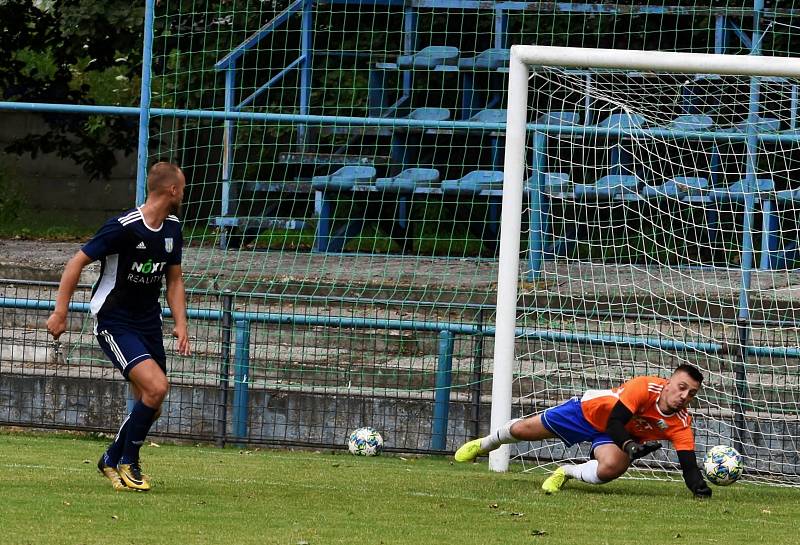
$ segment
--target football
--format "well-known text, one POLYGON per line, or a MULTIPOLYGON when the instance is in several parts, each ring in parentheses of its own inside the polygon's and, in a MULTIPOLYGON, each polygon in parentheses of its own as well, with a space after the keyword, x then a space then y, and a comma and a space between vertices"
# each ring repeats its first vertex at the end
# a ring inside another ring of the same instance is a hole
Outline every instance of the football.
POLYGON ((743 468, 742 457, 734 448, 722 445, 718 445, 710 449, 706 454, 703 465, 704 472, 708 480, 712 483, 721 486, 726 486, 732 484, 738 480, 742 474, 743 468))
POLYGON ((382 437, 378 431, 370 427, 361 427, 351 432, 347 442, 350 453, 357 456, 377 456, 382 452, 384 443, 382 437))

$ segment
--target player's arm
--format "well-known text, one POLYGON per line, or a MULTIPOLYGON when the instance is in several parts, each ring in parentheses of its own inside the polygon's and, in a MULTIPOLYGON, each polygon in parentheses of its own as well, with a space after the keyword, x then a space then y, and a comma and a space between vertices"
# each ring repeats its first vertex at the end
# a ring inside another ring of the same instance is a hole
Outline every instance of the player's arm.
POLYGON ((177 340, 177 347, 179 354, 186 356, 191 354, 188 332, 188 327, 186 307, 186 297, 181 265, 174 264, 167 267, 166 276, 166 296, 167 302, 171 310, 175 324, 173 331, 173 335, 177 340))
POLYGON ((47 321, 47 331, 57 340, 66 329, 67 317, 69 303, 79 282, 82 270, 94 260, 80 249, 67 263, 61 277, 56 299, 55 310, 50 316, 47 321))
POLYGON ((703 478, 698 467, 695 452, 692 450, 678 450, 677 453, 681 467, 684 480, 687 487, 697 497, 702 498, 711 496, 712 492, 710 488, 703 478))
POLYGON ((632 411, 620 400, 615 405, 610 413, 606 429, 607 434, 619 448, 626 452, 632 461, 642 457, 660 448, 661 444, 657 441, 649 441, 643 444, 635 440, 625 427, 633 415, 632 411))

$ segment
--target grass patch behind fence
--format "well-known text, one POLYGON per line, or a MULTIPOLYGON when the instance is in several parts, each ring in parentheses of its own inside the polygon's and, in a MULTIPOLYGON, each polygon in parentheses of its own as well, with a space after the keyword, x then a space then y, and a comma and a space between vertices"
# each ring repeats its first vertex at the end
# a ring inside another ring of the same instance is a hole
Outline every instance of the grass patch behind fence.
POLYGON ((600 487, 570 482, 562 493, 548 498, 538 490, 545 475, 515 471, 503 475, 489 472, 485 463, 453 465, 448 458, 385 456, 361 460, 344 453, 300 451, 219 449, 205 446, 146 446, 143 450, 143 468, 152 476, 154 489, 151 493, 114 492, 94 466, 107 440, 59 434, 0 433, 0 543, 18 544, 165 544, 355 544, 608 544, 717 543, 726 545, 750 543, 797 544, 796 522, 800 516, 800 492, 796 489, 739 484, 725 489, 717 488, 711 501, 695 501, 681 483, 622 480, 600 487))

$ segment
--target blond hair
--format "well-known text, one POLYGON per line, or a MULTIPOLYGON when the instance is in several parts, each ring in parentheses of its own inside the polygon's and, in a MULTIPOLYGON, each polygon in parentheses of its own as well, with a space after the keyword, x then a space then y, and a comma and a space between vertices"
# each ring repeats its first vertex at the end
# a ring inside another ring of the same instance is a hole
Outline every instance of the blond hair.
POLYGON ((153 193, 165 190, 174 183, 176 183, 177 179, 182 175, 182 170, 175 164, 167 162, 156 162, 149 170, 147 178, 147 182, 148 192, 153 193))

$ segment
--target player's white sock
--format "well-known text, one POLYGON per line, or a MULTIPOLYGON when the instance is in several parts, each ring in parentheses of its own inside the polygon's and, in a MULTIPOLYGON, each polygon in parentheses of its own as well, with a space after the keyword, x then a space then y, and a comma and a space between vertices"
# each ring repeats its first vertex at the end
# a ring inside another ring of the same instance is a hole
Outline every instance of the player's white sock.
POLYGON ((573 465, 569 464, 561 466, 565 473, 569 476, 587 483, 594 484, 603 484, 607 482, 600 479, 597 474, 598 465, 599 465, 597 460, 590 460, 590 461, 577 465, 573 465))
POLYGON ((512 436, 510 429, 513 424, 522 419, 512 419, 485 437, 481 441, 481 450, 484 452, 488 452, 494 450, 503 444, 509 444, 518 442, 519 440, 512 436))

